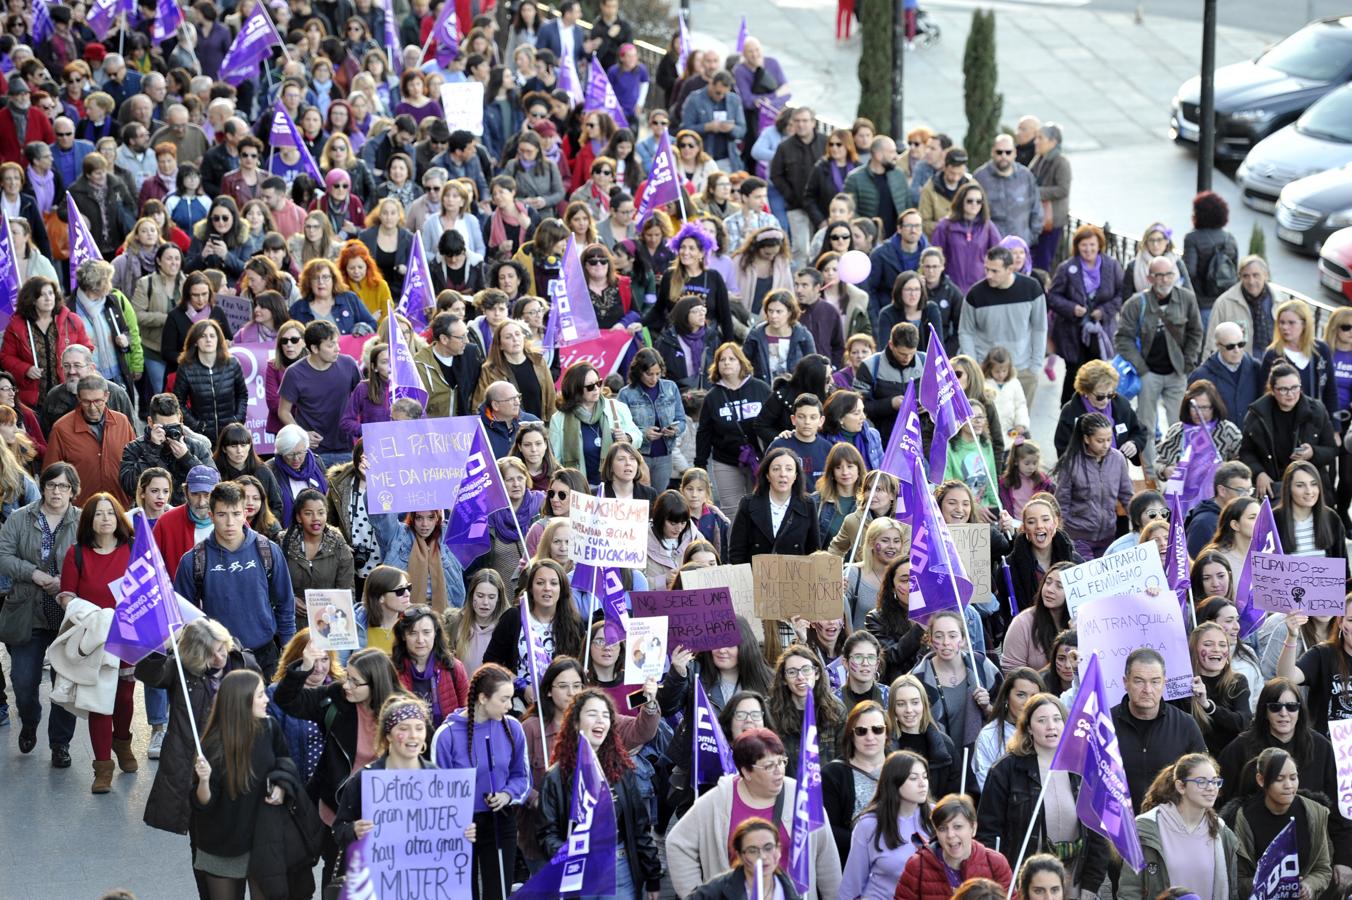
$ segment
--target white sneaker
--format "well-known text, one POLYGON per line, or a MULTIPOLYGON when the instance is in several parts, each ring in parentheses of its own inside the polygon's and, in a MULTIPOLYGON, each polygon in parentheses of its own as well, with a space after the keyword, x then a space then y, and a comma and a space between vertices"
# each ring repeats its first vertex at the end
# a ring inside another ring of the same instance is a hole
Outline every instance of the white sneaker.
POLYGON ((154 728, 149 743, 148 758, 154 760, 159 760, 166 732, 165 728, 154 728))

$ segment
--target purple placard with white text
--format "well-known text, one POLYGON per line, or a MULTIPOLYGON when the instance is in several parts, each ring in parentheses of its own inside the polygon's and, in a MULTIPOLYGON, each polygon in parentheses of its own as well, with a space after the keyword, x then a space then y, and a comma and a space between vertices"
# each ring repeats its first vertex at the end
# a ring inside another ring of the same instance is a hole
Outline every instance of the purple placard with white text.
POLYGON ((250 430, 255 451, 260 454, 273 453, 275 436, 267 430, 268 410, 266 394, 266 368, 275 351, 274 344, 268 342, 232 344, 230 348, 231 356, 239 362, 243 371, 248 399, 245 425, 250 430))

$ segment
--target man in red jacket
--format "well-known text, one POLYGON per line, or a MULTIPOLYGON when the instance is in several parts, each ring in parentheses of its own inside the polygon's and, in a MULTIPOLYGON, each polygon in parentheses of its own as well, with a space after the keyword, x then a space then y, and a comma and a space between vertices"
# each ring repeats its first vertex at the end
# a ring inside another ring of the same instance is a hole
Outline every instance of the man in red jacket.
POLYGON ((186 480, 187 503, 167 510, 155 524, 153 534, 167 569, 172 572, 176 570, 184 555, 213 531, 210 508, 210 494, 212 489, 220 480, 219 472, 213 467, 199 464, 189 471, 186 480))
POLYGON ((14 162, 26 168, 27 162, 22 150, 25 144, 36 141, 51 144, 55 142, 55 136, 50 120, 37 108, 32 105, 32 95, 26 82, 21 78, 16 77, 9 82, 7 104, 0 109, 0 162, 14 162))

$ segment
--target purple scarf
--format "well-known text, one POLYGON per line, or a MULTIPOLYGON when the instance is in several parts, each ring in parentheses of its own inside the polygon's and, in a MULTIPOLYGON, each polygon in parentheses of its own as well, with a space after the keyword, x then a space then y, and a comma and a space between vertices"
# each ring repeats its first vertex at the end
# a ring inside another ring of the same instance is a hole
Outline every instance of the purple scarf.
POLYGON ((55 197, 54 186, 54 170, 49 170, 45 176, 30 168, 27 175, 30 184, 33 188, 35 199, 40 213, 45 213, 52 210, 55 197))
POLYGON ((1105 409, 1101 410, 1094 407, 1090 402, 1088 398, 1081 395, 1081 401, 1087 413, 1099 413, 1105 416, 1108 420, 1110 424, 1110 433, 1111 447, 1117 448, 1116 429, 1112 427, 1115 423, 1114 417, 1112 411, 1112 401, 1110 400, 1106 405, 1105 409))
POLYGON ((428 660, 425 671, 420 671, 411 658, 405 661, 406 670, 410 673, 413 681, 426 681, 430 683, 430 700, 433 722, 440 723, 444 718, 440 705, 438 685, 439 667, 435 655, 431 655, 428 660))
POLYGON ((1081 271, 1084 289, 1087 297, 1093 299, 1101 285, 1102 267, 1102 255, 1096 257, 1095 264, 1092 268, 1085 264, 1082 258, 1077 261, 1081 271))
POLYGON ((545 496, 543 491, 527 490, 515 515, 511 507, 497 511, 488 516, 488 524, 494 536, 503 543, 515 544, 521 541, 522 528, 520 526, 521 522, 529 523, 533 521, 543 505, 545 496))
POLYGON ((678 331, 677 336, 686 353, 686 377, 698 375, 701 367, 707 331, 707 325, 687 334, 682 334, 678 331))
POLYGON ((283 508, 282 520, 289 528, 292 522, 293 493, 290 482, 294 480, 303 482, 323 493, 327 494, 328 486, 324 471, 313 451, 307 451, 305 463, 300 470, 293 470, 280 455, 274 457, 272 461, 277 473, 282 496, 283 508))
POLYGON ((836 194, 842 192, 844 179, 849 170, 847 167, 848 163, 843 165, 832 162, 828 166, 836 194))

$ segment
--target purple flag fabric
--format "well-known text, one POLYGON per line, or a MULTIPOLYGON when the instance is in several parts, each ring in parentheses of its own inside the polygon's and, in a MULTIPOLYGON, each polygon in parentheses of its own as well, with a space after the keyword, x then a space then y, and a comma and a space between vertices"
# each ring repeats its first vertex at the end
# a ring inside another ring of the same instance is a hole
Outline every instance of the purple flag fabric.
POLYGON ((641 230, 642 226, 658 207, 679 200, 679 190, 676 175, 676 168, 670 144, 670 134, 667 130, 659 139, 654 158, 653 165, 640 200, 637 227, 641 230))
POLYGON ((563 60, 559 62, 558 75, 558 87, 568 93, 574 105, 583 102, 583 92, 578 82, 578 77, 572 60, 563 60))
POLYGON ((932 614, 944 609, 958 608, 970 602, 974 588, 964 569, 950 534, 941 517, 923 471, 923 463, 918 455, 912 458, 912 481, 901 485, 902 515, 912 527, 912 584, 909 602, 909 617, 924 624, 932 614))
POLYGON ((679 78, 685 75, 687 62, 692 49, 684 15, 678 12, 679 36, 677 70, 679 78))
POLYGON ((1254 605, 1252 597, 1252 556, 1258 552, 1279 554, 1284 552, 1276 526, 1269 498, 1264 497, 1259 514, 1254 526, 1252 539, 1235 590, 1235 602, 1240 616, 1241 636, 1246 637, 1259 627, 1265 616, 1265 612, 1254 605))
POLYGON ((1190 561, 1187 549, 1183 511, 1178 494, 1168 494, 1165 499, 1170 512, 1167 554, 1163 564, 1169 585, 1178 598, 1181 608, 1186 608, 1190 587, 1189 573, 1190 561))
POLYGON ((1190 510, 1198 503, 1214 496, 1213 477, 1216 469, 1222 461, 1211 436, 1214 423, 1205 425, 1185 425, 1183 450, 1174 472, 1163 489, 1166 496, 1176 494, 1180 496, 1183 510, 1190 510))
POLYGON ((134 665, 152 653, 161 651, 172 635, 172 629, 183 624, 181 612, 172 584, 144 513, 138 512, 135 516, 134 533, 128 569, 121 581, 122 599, 116 606, 105 649, 126 663, 134 665))
POLYGON ((347 851, 347 868, 339 900, 378 900, 367 860, 369 837, 358 840, 350 845, 347 851))
POLYGON ((1078 817, 1083 824, 1112 842, 1127 864, 1139 873, 1145 862, 1137 831, 1130 793, 1122 763, 1120 750, 1101 674, 1098 654, 1094 653, 1089 660, 1073 707, 1070 712, 1050 767, 1054 771, 1074 772, 1083 778, 1076 804, 1078 817))
POLYGON ((258 77, 261 64, 268 59, 274 46, 283 47, 283 42, 266 10, 266 4, 261 2, 256 4, 221 63, 217 78, 234 86, 258 77))
POLYGON ((612 796, 604 773, 590 744, 584 736, 578 735, 577 774, 573 778, 572 804, 570 818, 572 824, 567 841, 547 864, 511 896, 511 900, 559 900, 560 896, 612 896, 616 889, 616 862, 617 830, 612 796))
POLYGON ((401 72, 403 67, 402 56, 402 48, 398 37, 392 0, 386 0, 384 7, 384 43, 388 54, 391 71, 397 74, 401 72))
MULTIPOLYGON (((394 401, 405 398, 412 398, 425 406, 429 395, 418 375, 411 351, 393 314, 392 301, 389 306, 390 340, 389 355, 390 375, 388 385, 389 405, 393 405, 394 401)), ((463 482, 461 488, 463 494, 464 488, 463 482)))
POLYGON ((737 34, 735 46, 735 52, 739 54, 743 54, 745 42, 748 36, 748 25, 746 16, 742 15, 740 21, 739 29, 737 34))
POLYGON ((810 838, 812 833, 826 824, 822 794, 821 771, 818 744, 818 734, 813 696, 810 690, 805 699, 798 764, 798 775, 793 810, 789 872, 799 892, 806 894, 812 883, 810 838))
POLYGON ((586 563, 577 563, 570 577, 570 584, 575 593, 591 594, 594 605, 590 613, 594 614, 595 606, 599 606, 604 613, 604 640, 612 645, 627 639, 629 617, 628 597, 618 571, 611 567, 599 567, 586 563))
POLYGON ((716 713, 703 686, 702 680, 698 676, 695 680, 695 695, 692 761, 691 776, 691 785, 697 792, 704 778, 710 773, 717 773, 710 781, 715 782, 723 775, 736 773, 730 747, 724 735, 716 713))
POLYGON ((1251 900, 1297 900, 1301 893, 1300 864, 1294 818, 1292 818, 1265 849, 1256 864, 1251 900))
POLYGON ((49 38, 54 32, 54 26, 50 16, 48 0, 33 0, 32 7, 33 13, 32 36, 34 46, 49 38))
POLYGON ((96 0, 87 13, 86 23, 100 41, 105 40, 118 16, 124 14, 132 15, 136 9, 135 0, 96 0))
POLYGON ((909 484, 914 476, 910 459, 921 459, 923 455, 921 424, 916 406, 915 381, 907 383, 906 392, 898 412, 880 468, 884 472, 894 475, 904 482, 909 484))
POLYGON ((403 287, 397 307, 397 311, 406 317, 418 331, 426 330, 429 325, 427 310, 435 305, 435 297, 432 292, 429 269, 421 240, 414 240, 411 245, 403 287))
POLYGON ((158 0, 156 18, 151 31, 152 43, 157 46, 175 34, 177 29, 184 20, 184 14, 175 0, 158 0))
POLYGON ((929 471, 937 473, 945 472, 949 441, 972 416, 971 407, 964 392, 957 382, 955 374, 939 337, 931 324, 925 363, 920 382, 919 399, 921 406, 929 412, 935 424, 929 456, 929 471))
POLYGON ((458 57, 458 24, 454 0, 446 0, 435 21, 430 35, 437 43, 436 56, 437 64, 445 68, 458 57))
POLYGON ((574 236, 570 233, 564 255, 560 277, 551 280, 547 286, 551 309, 542 343, 545 348, 556 349, 598 338, 601 333, 595 317, 595 311, 586 282, 574 236))
POLYGON ((0 318, 7 320, 14 314, 21 280, 17 263, 15 248, 7 216, 0 215, 0 318))
POLYGON ((629 128, 629 123, 605 70, 601 65, 597 57, 593 55, 590 64, 584 101, 584 112, 602 111, 610 115, 617 128, 629 128))
POLYGON ((498 468, 494 460, 491 447, 481 421, 472 441, 465 472, 445 533, 444 542, 447 548, 463 566, 467 567, 492 547, 488 521, 491 515, 497 511, 510 508, 510 502, 498 468))
POLYGON ((68 216, 68 235, 70 250, 69 271, 71 285, 75 284, 75 274, 79 265, 88 260, 102 260, 102 256, 71 194, 67 192, 66 196, 68 216))
POLYGON ((542 676, 552 660, 550 654, 537 641, 536 636, 531 626, 531 619, 527 603, 523 595, 519 607, 519 611, 522 623, 522 634, 527 644, 527 661, 529 676, 523 683, 518 682, 518 686, 523 687, 527 685, 538 685, 542 676))
POLYGON ((272 145, 280 147, 293 147, 298 150, 305 170, 315 181, 317 185, 324 185, 324 178, 307 146, 290 115, 278 100, 275 108, 273 121, 269 135, 277 134, 281 141, 272 145))

